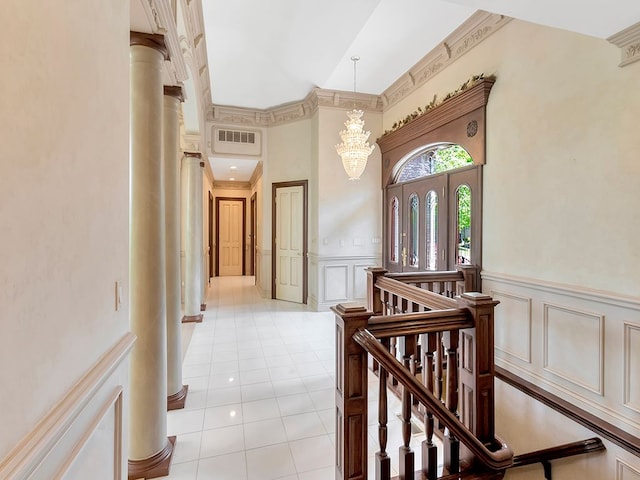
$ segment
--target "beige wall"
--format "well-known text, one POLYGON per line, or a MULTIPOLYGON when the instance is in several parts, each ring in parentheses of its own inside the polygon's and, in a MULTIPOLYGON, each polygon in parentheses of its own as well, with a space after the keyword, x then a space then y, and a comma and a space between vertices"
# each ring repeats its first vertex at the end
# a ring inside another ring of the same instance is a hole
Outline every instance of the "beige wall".
POLYGON ((101 355, 117 343, 128 329, 128 287, 129 3, 123 0, 62 3, 27 0, 4 0, 1 15, 7 20, 0 32, 0 61, 5 67, 1 76, 2 106, 0 110, 0 222, 2 226, 2 247, 0 251, 0 360, 3 386, 0 401, 3 432, 0 438, 0 460, 58 402, 101 355), (124 298, 118 312, 115 308, 115 283, 119 281, 124 298))
POLYGON ((633 221, 632 206, 640 204, 640 191, 636 186, 640 171, 636 153, 640 145, 635 114, 640 108, 640 97, 635 93, 640 76, 640 64, 619 68, 619 49, 605 41, 514 20, 402 102, 384 113, 385 129, 418 106, 424 105, 436 94, 441 98, 476 73, 494 74, 498 77, 489 100, 487 114, 487 163, 484 173, 484 269, 637 296, 640 292, 640 271, 632 266, 640 263, 640 251, 634 246, 640 235, 640 223, 633 221))
MULTIPOLYGON (((366 168, 360 179, 353 181, 349 179, 343 168, 340 157, 336 152, 335 145, 340 143, 339 132, 344 129, 344 123, 347 119, 346 110, 320 107, 319 119, 318 164, 318 238, 313 252, 326 255, 374 255, 380 252, 380 243, 372 243, 381 236, 381 224, 380 211, 382 200, 380 185, 381 169, 381 155, 377 144, 368 160, 366 168)), ((365 112, 363 118, 366 130, 371 132, 369 144, 375 144, 375 139, 380 136, 382 115, 378 113, 365 112)))
MULTIPOLYGON (((495 74, 497 78, 487 106, 487 162, 484 168, 483 243, 483 289, 501 301, 496 310, 496 363, 637 436, 640 431, 640 389, 635 380, 639 373, 636 359, 640 309, 640 254, 636 246, 640 231, 635 210, 640 203, 637 114, 640 109, 640 97, 636 94, 640 76, 640 63, 618 68, 620 50, 605 41, 514 20, 383 115, 385 128, 427 102, 436 94, 441 98, 476 73, 495 74)), ((497 433, 519 454, 597 435, 498 382, 496 395, 497 433)), ((554 479, 639 478, 640 463, 627 452, 607 442, 607 453, 568 460, 554 468, 554 479)), ((510 472, 506 478, 542 478, 540 465, 510 472)))

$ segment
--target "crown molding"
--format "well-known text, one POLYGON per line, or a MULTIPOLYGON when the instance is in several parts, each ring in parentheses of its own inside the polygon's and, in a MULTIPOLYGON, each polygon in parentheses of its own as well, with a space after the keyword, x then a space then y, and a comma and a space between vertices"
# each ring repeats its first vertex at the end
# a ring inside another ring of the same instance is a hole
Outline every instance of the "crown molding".
POLYGON ((621 49, 621 62, 618 66, 623 67, 640 60, 640 22, 639 22, 607 38, 609 42, 617 46, 621 49))
POLYGON ((174 84, 182 82, 188 78, 187 70, 180 46, 175 18, 172 8, 170 0, 141 0, 140 4, 142 5, 154 34, 159 34, 164 36, 166 45, 169 52, 170 61, 168 71, 169 76, 174 84))
POLYGON ((252 188, 256 185, 257 181, 262 177, 263 173, 263 163, 264 162, 260 161, 254 170, 249 182, 252 188))
POLYGON ((251 186, 250 182, 227 181, 223 181, 213 180, 213 189, 240 190, 244 190, 251 189, 251 186))
POLYGON ((203 105, 211 105, 210 77, 207 60, 207 54, 202 6, 202 2, 189 0, 180 0, 181 7, 185 26, 188 38, 181 37, 182 43, 182 51, 185 53, 189 52, 195 64, 195 68, 194 75, 198 74, 200 81, 203 105))
POLYGON ((382 99, 385 109, 391 107, 416 90, 456 60, 461 57, 509 22, 513 18, 478 10, 449 35, 445 39, 445 40, 426 55, 407 72, 381 94, 382 99))
POLYGON ((321 107, 344 109, 355 108, 370 112, 381 112, 398 102, 421 86, 449 65, 475 47, 510 21, 511 17, 478 10, 462 24, 441 43, 418 62, 406 73, 380 95, 321 89, 316 87, 302 100, 263 110, 230 106, 209 104, 206 116, 207 121, 224 124, 260 127, 269 127, 309 118, 321 107))
POLYGON ((262 127, 269 127, 309 118, 316 112, 319 107, 326 107, 344 109, 356 108, 366 111, 382 112, 382 103, 379 96, 370 94, 338 91, 320 89, 316 87, 301 101, 280 105, 269 109, 261 110, 239 107, 219 105, 212 105, 207 114, 207 121, 223 124, 262 127))

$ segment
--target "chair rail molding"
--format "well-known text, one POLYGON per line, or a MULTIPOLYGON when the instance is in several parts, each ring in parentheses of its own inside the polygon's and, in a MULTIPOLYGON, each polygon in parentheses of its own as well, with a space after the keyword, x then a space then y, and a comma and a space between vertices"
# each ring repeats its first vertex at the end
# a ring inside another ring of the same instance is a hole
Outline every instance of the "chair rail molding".
POLYGON ((101 453, 114 459, 114 474, 111 478, 121 478, 126 464, 123 460, 125 439, 121 438, 124 433, 122 407, 122 393, 128 377, 128 364, 126 360, 135 342, 135 335, 129 331, 97 361, 62 398, 15 447, 0 463, 0 478, 23 479, 45 479, 60 478, 71 468, 81 455, 90 455, 84 447, 109 413, 113 411, 113 426, 113 451, 101 453))
POLYGON ((640 298, 595 289, 491 272, 482 271, 483 291, 494 294, 502 302, 496 309, 496 350, 495 355, 496 365, 597 416, 636 437, 640 437, 640 367, 640 324, 636 319, 640 318, 640 298))

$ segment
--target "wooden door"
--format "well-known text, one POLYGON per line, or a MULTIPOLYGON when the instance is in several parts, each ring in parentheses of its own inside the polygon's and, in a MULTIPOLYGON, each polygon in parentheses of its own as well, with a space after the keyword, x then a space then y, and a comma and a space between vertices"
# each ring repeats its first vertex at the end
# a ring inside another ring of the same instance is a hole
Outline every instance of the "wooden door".
POLYGON ((254 276, 256 275, 256 246, 257 224, 257 195, 255 192, 250 199, 250 231, 249 235, 250 243, 249 253, 250 257, 249 264, 249 275, 254 276))
POLYGON ((403 265, 402 264, 403 239, 402 232, 402 200, 403 196, 402 191, 402 184, 396 184, 388 187, 386 191, 385 210, 385 216, 386 232, 384 249, 385 251, 385 264, 387 269, 391 272, 402 272, 403 265))
POLYGON ((481 265, 481 253, 482 171, 480 167, 474 166, 418 179, 413 181, 388 186, 386 190, 385 211, 386 222, 385 253, 386 268, 392 272, 411 272, 445 270, 453 270, 459 264, 481 265))
POLYGON ((449 242, 448 269, 454 269, 456 265, 461 264, 481 266, 482 262, 482 224, 481 220, 482 204, 482 167, 473 167, 449 173, 448 183, 449 225, 449 242))
POLYGON ((275 274, 275 298, 300 303, 304 301, 303 294, 305 253, 304 238, 304 185, 282 187, 276 188, 275 201, 276 209, 275 213, 276 221, 274 253, 276 269, 275 274))
POLYGON ((243 275, 244 253, 244 211, 245 199, 227 199, 219 198, 218 201, 218 273, 221 276, 236 276, 243 275))

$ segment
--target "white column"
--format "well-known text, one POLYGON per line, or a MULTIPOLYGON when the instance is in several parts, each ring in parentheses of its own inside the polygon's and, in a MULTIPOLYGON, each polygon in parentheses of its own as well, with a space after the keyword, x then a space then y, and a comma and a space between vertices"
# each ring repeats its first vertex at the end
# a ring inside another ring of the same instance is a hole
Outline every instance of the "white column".
POLYGON ((182 166, 184 178, 183 187, 184 216, 183 220, 184 224, 185 239, 184 243, 185 257, 184 315, 181 322, 201 322, 203 317, 201 311, 202 289, 202 269, 203 235, 202 180, 204 163, 202 162, 200 152, 184 152, 182 166))
POLYGON ((129 478, 152 478, 167 474, 173 450, 173 442, 166 437, 167 394, 165 244, 165 221, 163 193, 162 129, 163 99, 162 69, 167 53, 163 36, 132 32, 130 46, 130 243, 130 326, 137 339, 131 355, 130 373, 129 446, 129 478))
POLYGON ((180 186, 179 129, 179 118, 180 104, 183 100, 182 90, 181 86, 164 86, 164 93, 163 130, 164 148, 164 179, 166 247, 166 292, 167 360, 167 409, 172 410, 184 408, 188 387, 182 384, 182 350, 181 327, 181 287, 180 264, 180 186))

